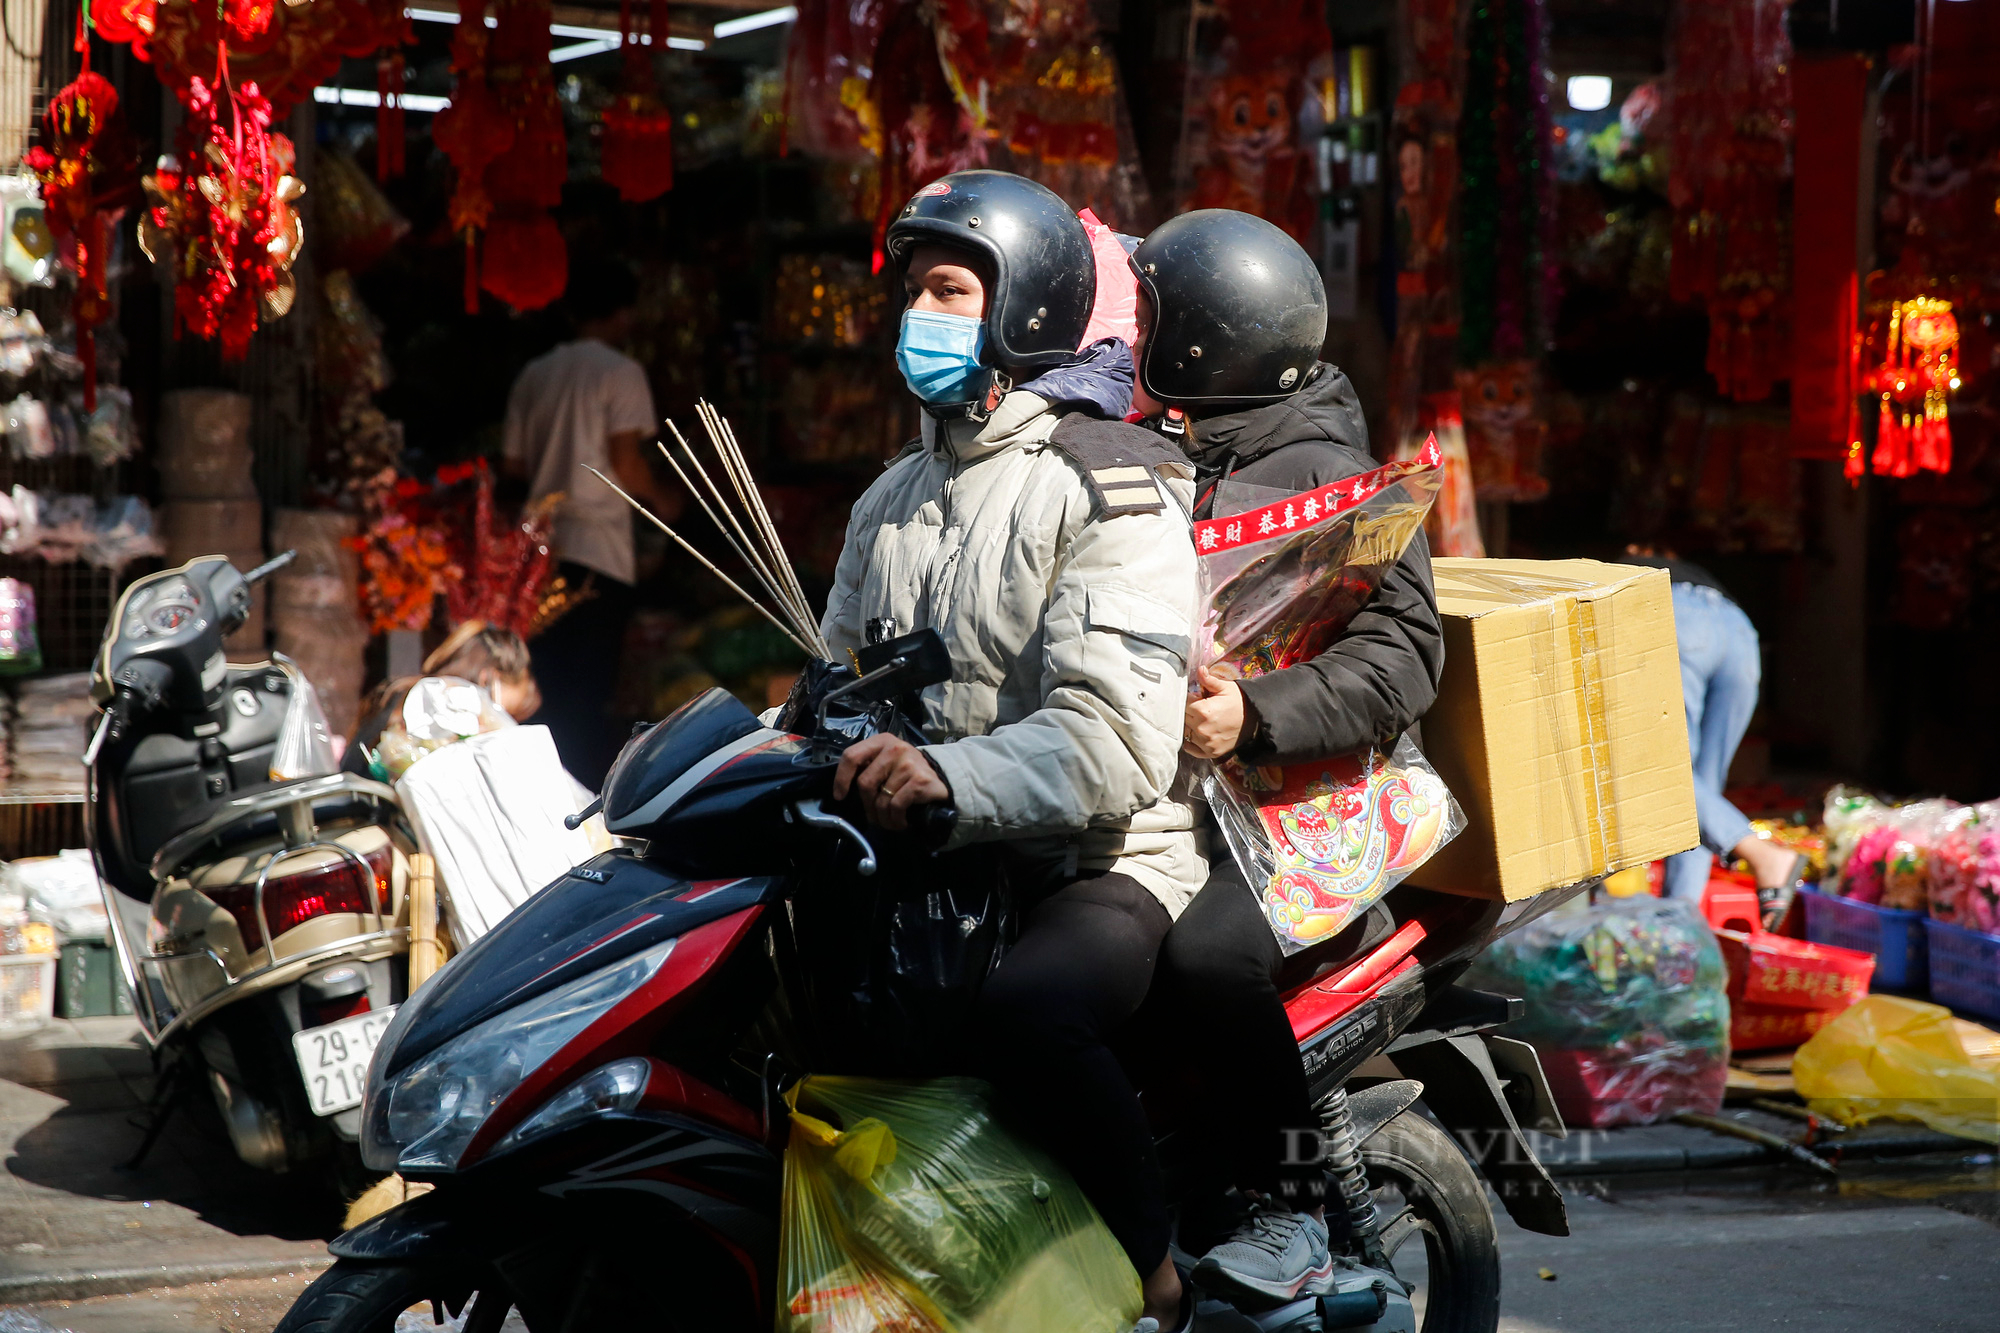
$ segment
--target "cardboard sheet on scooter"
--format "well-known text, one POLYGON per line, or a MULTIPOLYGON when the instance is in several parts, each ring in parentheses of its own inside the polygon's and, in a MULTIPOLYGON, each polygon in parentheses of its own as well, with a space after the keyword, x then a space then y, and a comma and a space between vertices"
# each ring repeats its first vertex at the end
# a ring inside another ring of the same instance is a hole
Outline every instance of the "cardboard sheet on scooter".
POLYGON ((416 761, 396 784, 421 845, 436 861, 441 903, 456 949, 464 949, 530 896, 609 845, 597 820, 576 830, 565 829, 562 819, 579 811, 590 796, 564 771, 547 726, 509 726, 444 746, 416 761))
POLYGON ((1469 827, 1409 878, 1416 885, 1510 902, 1689 849, 1698 843, 1689 751, 1668 574, 1663 570, 1580 560, 1550 561, 1438 558, 1433 562, 1447 653, 1438 701, 1422 723, 1423 748, 1466 812, 1469 827))

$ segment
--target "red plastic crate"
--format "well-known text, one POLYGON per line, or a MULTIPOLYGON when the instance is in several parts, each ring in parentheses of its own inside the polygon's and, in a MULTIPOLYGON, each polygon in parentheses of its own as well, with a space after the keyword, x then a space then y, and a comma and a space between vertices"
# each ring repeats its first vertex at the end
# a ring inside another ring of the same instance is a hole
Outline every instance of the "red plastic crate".
POLYGON ((1784 1008, 1841 1011, 1866 995, 1876 961, 1875 955, 1830 945, 1815 944, 1764 932, 1753 934, 1732 930, 1716 931, 1730 972, 1728 992, 1732 1003, 1745 1002, 1784 1008))

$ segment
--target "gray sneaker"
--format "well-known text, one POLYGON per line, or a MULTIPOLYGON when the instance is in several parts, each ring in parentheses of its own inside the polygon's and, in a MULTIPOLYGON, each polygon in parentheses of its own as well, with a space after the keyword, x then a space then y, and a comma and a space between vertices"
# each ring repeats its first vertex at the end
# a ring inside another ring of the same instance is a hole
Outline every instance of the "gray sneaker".
POLYGON ((1311 1215, 1258 1206, 1227 1240, 1211 1249, 1193 1268, 1193 1279, 1209 1290, 1231 1290, 1277 1301, 1289 1301, 1329 1280, 1334 1268, 1325 1224, 1311 1215))

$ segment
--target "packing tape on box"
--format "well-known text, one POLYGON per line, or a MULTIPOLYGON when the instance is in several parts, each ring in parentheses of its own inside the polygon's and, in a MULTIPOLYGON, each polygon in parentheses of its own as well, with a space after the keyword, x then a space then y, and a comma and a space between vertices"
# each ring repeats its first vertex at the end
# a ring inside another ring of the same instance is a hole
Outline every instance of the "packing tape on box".
MULTIPOLYGON (((1609 606, 1600 611, 1599 600, 1578 595, 1600 586, 1590 581, 1554 575, 1513 572, 1452 570, 1448 582, 1455 595, 1479 597, 1497 606, 1546 606, 1545 633, 1530 634, 1530 668, 1537 681, 1551 687, 1541 691, 1544 720, 1553 743, 1563 736, 1558 698, 1567 691, 1575 701, 1578 746, 1587 757, 1588 774, 1579 774, 1565 763, 1561 783, 1577 828, 1586 841, 1590 879, 1610 871, 1622 842, 1617 830, 1616 802, 1604 791, 1609 769, 1609 729, 1600 650, 1610 649, 1615 641, 1609 606), (1568 675, 1557 649, 1559 642, 1568 648, 1568 660, 1575 662, 1576 689, 1565 691, 1568 675), (1574 607, 1565 636, 1559 633, 1556 610, 1562 600, 1574 607)), ((1551 841, 1550 829, 1537 829, 1545 846, 1551 841)), ((1558 756, 1568 753, 1567 747, 1557 743, 1553 747, 1558 756)))

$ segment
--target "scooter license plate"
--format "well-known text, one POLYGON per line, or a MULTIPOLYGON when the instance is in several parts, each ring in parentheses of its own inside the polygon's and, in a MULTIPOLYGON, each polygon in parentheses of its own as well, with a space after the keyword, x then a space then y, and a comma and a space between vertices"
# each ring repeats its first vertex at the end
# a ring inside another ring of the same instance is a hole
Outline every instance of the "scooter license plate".
POLYGON ((392 1006, 293 1034, 295 1049, 313 1113, 324 1117, 357 1106, 362 1102, 370 1057, 397 1010, 392 1006))

